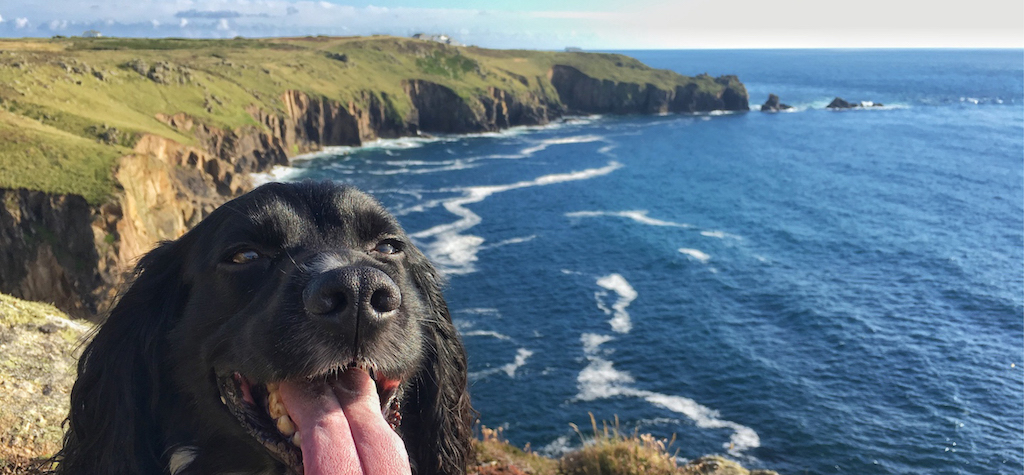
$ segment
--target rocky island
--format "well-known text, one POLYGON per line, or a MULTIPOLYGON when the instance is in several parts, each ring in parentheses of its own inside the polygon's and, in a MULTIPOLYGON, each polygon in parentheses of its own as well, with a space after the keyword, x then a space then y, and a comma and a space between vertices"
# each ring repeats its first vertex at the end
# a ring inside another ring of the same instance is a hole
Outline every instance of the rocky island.
POLYGON ((134 260, 159 241, 178 237, 221 203, 251 188, 250 174, 288 163, 290 157, 336 145, 357 145, 380 138, 418 135, 486 132, 514 126, 544 124, 570 114, 634 114, 749 109, 747 91, 735 76, 688 76, 650 68, 633 58, 612 54, 488 49, 452 46, 424 40, 377 36, 209 40, 92 38, 0 40, 0 262, 0 291, 25 299, 50 302, 76 318, 90 318, 103 309, 134 260))

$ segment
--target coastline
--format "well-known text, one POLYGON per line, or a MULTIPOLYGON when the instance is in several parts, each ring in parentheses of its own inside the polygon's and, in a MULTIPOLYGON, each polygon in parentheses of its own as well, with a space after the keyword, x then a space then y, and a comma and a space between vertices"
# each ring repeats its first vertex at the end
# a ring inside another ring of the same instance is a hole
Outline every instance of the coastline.
POLYGON ((651 68, 622 55, 490 50, 391 37, 389 37, 206 41, 101 39, 7 40, 7 52, 0 57, 0 81, 10 86, 0 91, 0 123, 11 125, 0 138, 8 162, 0 165, 0 197, 6 205, 0 212, 0 246, 14 251, 0 258, 0 291, 31 300, 49 301, 78 318, 92 318, 101 313, 135 260, 159 241, 177 238, 220 204, 251 189, 262 174, 331 147, 376 146, 379 140, 442 140, 445 135, 509 133, 519 127, 545 126, 578 114, 635 114, 700 113, 749 109, 745 88, 735 76, 687 76, 651 68), (94 160, 83 161, 83 150, 94 160))

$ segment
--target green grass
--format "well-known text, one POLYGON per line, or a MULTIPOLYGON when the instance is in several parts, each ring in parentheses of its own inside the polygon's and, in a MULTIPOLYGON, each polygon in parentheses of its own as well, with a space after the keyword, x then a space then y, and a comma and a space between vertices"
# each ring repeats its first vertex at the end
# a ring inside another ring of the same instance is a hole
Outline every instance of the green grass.
POLYGON ((116 189, 110 175, 118 157, 126 155, 141 135, 157 134, 187 145, 197 145, 193 135, 180 133, 158 120, 156 115, 184 113, 209 126, 224 129, 258 126, 245 109, 252 106, 283 115, 282 94, 293 89, 341 103, 361 106, 365 92, 391 99, 385 105, 391 117, 403 119, 413 110, 402 82, 415 79, 432 81, 452 89, 476 110, 483 107, 476 98, 492 87, 515 93, 558 97, 546 76, 553 64, 568 64, 595 78, 655 85, 664 89, 696 82, 702 90, 720 91, 723 86, 706 77, 692 78, 645 66, 635 59, 613 54, 547 52, 519 50, 490 50, 473 47, 455 47, 428 41, 383 36, 363 37, 317 37, 217 40, 100 38, 0 39, 0 187, 22 187, 56 193, 78 193, 96 205, 116 189))

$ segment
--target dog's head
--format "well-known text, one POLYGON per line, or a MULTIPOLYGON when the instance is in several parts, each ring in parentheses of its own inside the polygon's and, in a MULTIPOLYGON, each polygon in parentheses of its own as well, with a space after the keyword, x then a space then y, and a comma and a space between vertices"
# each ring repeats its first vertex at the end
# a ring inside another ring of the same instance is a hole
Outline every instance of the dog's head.
POLYGON ((336 464, 354 444, 393 444, 400 434, 416 474, 463 472, 472 418, 466 391, 466 356, 439 290, 439 276, 390 214, 373 199, 357 190, 325 182, 294 184, 268 184, 217 209, 181 239, 163 244, 139 261, 134 282, 122 296, 80 361, 64 450, 57 456, 63 473, 239 472, 282 473, 320 472, 324 464, 336 464))

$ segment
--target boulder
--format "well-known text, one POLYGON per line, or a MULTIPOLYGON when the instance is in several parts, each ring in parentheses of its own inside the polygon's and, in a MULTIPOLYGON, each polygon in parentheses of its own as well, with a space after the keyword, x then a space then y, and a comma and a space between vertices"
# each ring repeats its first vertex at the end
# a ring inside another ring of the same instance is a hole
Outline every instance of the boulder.
POLYGON ((837 97, 825 107, 831 109, 848 109, 861 106, 859 104, 847 102, 841 98, 837 97))
POLYGON ((768 100, 762 105, 760 110, 763 112, 777 112, 783 110, 788 110, 794 108, 791 106, 786 104, 780 103, 779 97, 774 94, 769 94, 768 100))

